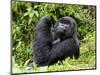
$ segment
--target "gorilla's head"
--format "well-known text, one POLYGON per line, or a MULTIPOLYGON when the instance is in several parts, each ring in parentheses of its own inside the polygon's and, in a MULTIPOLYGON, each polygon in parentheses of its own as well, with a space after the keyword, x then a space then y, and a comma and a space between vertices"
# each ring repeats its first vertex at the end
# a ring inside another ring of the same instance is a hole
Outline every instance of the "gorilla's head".
POLYGON ((76 33, 76 29, 77 25, 76 27, 76 22, 73 18, 69 17, 65 16, 67 17, 63 17, 58 20, 55 26, 55 33, 58 38, 63 39, 73 37, 74 33, 76 33))

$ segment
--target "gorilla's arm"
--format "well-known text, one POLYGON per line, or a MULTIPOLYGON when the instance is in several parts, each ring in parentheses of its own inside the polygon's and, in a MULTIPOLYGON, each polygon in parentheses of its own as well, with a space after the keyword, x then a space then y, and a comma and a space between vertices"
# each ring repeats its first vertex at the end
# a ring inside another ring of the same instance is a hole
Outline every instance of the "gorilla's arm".
POLYGON ((79 56, 79 46, 77 45, 77 41, 76 40, 71 38, 72 39, 67 39, 63 41, 62 41, 59 43, 58 43, 52 47, 52 49, 50 53, 50 57, 49 64, 50 64, 54 63, 58 61, 59 60, 57 59, 62 60, 66 57, 71 57, 75 56, 76 60, 79 56))
POLYGON ((51 50, 52 46, 52 41, 51 28, 50 30, 51 26, 50 17, 44 16, 46 17, 44 17, 39 21, 38 26, 36 30, 37 30, 36 33, 35 41, 34 48, 34 52, 35 56, 34 54, 35 58, 35 62, 39 65, 42 66, 47 65, 47 63, 49 59, 48 52, 51 50))

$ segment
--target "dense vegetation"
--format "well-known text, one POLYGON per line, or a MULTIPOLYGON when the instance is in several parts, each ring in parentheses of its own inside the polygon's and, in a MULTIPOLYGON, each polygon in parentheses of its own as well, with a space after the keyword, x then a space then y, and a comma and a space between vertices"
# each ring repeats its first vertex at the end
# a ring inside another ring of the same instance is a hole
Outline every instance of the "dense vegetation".
MULTIPOLYGON (((12 1, 12 9, 11 7, 12 13, 12 56, 13 72, 19 72, 17 73, 23 72, 27 72, 25 64, 26 65, 28 61, 33 59, 33 52, 32 48, 34 39, 35 35, 34 37, 36 26, 36 25, 41 17, 43 16, 47 16, 47 15, 52 17, 52 20, 53 26, 58 19, 59 18, 65 16, 69 16, 73 17, 77 21, 78 27, 78 35, 80 42, 80 50, 81 54, 79 59, 78 60, 67 58, 65 59, 67 60, 63 61, 63 65, 59 65, 59 60, 58 63, 49 67, 48 67, 44 70, 40 68, 39 68, 33 63, 34 65, 32 70, 29 71, 34 72, 39 72, 46 71, 44 72, 51 71, 57 71, 72 70, 89 69, 95 69, 96 67, 96 50, 95 46, 96 42, 95 40, 96 30, 96 11, 95 6, 78 5, 62 4, 44 3, 40 3, 24 2, 20 2, 12 1)), ((53 31, 53 28, 52 29, 53 31)), ((34 60, 33 61, 34 63, 34 60)))

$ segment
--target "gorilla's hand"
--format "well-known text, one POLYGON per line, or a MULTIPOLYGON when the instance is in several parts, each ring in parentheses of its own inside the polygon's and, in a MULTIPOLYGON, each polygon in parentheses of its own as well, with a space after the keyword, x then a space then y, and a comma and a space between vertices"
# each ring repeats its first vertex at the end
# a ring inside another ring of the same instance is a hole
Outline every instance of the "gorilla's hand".
POLYGON ((60 38, 59 38, 55 40, 54 40, 52 44, 56 44, 60 42, 60 38))
POLYGON ((45 31, 46 28, 50 29, 51 27, 51 17, 47 16, 43 16, 45 17, 42 17, 38 23, 38 25, 37 30, 41 30, 44 29, 45 31))

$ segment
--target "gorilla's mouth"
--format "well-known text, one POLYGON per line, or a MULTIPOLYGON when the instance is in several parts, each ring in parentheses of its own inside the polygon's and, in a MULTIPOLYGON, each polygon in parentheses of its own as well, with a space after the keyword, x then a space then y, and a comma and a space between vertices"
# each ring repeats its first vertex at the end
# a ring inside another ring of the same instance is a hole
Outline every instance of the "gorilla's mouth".
POLYGON ((57 33, 57 37, 62 38, 64 36, 64 32, 57 32, 56 35, 57 33))

